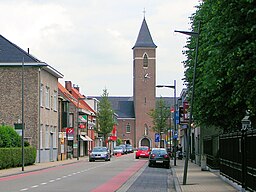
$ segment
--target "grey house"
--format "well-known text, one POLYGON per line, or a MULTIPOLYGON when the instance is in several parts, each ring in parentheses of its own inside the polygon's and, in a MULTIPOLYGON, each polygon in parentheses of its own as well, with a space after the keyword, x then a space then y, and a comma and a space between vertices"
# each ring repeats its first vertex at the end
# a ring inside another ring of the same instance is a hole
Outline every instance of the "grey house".
MULTIPOLYGON (((25 126, 24 135, 25 139, 33 146, 37 147, 37 162, 57 161, 58 133, 58 78, 62 78, 63 75, 46 63, 42 62, 25 51, 2 36, 0 34, 0 114, 0 123, 13 126, 22 122, 22 115, 23 113, 25 126), (24 109, 22 110, 22 95, 23 97, 24 109), (24 78, 22 79, 22 73, 24 78)), ((21 133, 21 130, 15 129, 20 133, 21 133)))

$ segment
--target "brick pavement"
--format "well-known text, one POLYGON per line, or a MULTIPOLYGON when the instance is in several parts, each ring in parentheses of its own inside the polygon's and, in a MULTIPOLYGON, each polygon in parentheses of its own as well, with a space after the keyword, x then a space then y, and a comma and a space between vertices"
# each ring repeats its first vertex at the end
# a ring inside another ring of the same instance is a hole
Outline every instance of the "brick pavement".
POLYGON ((177 160, 177 166, 172 166, 172 171, 173 173, 176 190, 178 192, 182 191, 183 192, 231 192, 240 191, 234 187, 231 183, 228 183, 222 179, 218 172, 204 171, 201 170, 201 167, 189 161, 187 175, 187 180, 186 185, 183 185, 183 177, 185 160, 177 160))

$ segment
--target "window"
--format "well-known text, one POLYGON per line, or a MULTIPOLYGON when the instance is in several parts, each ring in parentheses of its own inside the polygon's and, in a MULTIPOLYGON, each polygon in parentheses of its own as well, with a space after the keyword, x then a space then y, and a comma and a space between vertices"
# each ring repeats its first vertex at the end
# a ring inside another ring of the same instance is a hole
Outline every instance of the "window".
POLYGON ((71 113, 69 115, 69 121, 68 124, 69 122, 69 127, 74 127, 74 115, 75 114, 71 113))
POLYGON ((46 92, 45 97, 45 107, 49 109, 50 107, 50 88, 48 87, 46 87, 46 91, 45 94, 46 92))
POLYGON ((46 125, 45 128, 45 148, 49 148, 49 142, 50 134, 49 125, 46 125))
POLYGON ((131 132, 131 128, 129 122, 126 126, 126 133, 130 133, 131 132))
POLYGON ((56 133, 57 127, 55 126, 52 127, 53 141, 53 148, 57 148, 57 134, 56 133))
POLYGON ((148 67, 148 57, 146 53, 145 53, 143 57, 143 67, 148 67))
POLYGON ((43 106, 43 84, 41 84, 40 89, 40 106, 43 106))
POLYGON ((58 102, 57 95, 57 91, 54 91, 53 98, 53 110, 56 111, 57 111, 58 102))
POLYGON ((143 125, 145 126, 144 129, 144 134, 147 135, 148 135, 148 128, 147 124, 143 125))
POLYGON ((40 147, 42 150, 43 146, 43 124, 41 124, 40 127, 40 147))

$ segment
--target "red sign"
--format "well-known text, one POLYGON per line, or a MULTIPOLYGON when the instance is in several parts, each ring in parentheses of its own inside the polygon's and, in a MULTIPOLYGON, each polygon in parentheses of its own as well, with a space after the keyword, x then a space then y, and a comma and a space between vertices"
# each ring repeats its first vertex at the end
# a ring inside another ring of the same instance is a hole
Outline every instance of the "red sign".
POLYGON ((74 134, 74 128, 66 128, 66 134, 74 134))
POLYGON ((79 128, 84 129, 86 128, 86 125, 85 124, 81 124, 80 123, 79 128))
POLYGON ((111 141, 116 141, 117 140, 117 136, 110 136, 109 139, 111 141))

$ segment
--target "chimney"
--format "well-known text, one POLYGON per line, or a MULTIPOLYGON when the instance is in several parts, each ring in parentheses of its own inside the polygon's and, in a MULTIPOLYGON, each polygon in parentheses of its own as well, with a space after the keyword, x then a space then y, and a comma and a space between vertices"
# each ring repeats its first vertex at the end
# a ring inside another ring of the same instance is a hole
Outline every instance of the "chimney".
POLYGON ((74 84, 74 88, 79 92, 79 86, 77 85, 75 86, 74 84))
POLYGON ((72 89, 72 82, 70 81, 65 81, 65 87, 70 93, 72 89))

